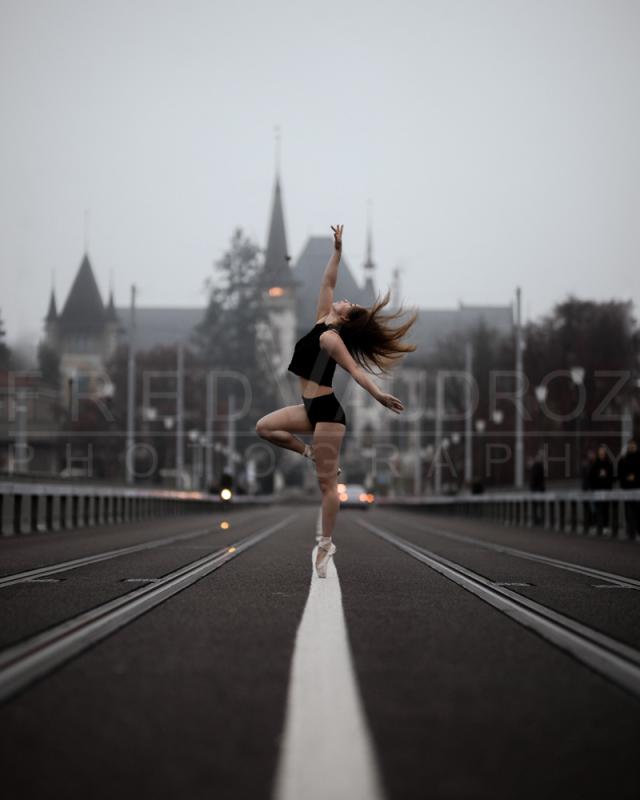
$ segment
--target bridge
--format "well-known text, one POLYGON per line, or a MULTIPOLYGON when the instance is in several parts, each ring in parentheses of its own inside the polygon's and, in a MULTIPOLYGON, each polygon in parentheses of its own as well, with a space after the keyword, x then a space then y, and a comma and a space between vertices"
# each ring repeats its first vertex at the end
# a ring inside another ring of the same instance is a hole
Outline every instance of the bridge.
POLYGON ((334 535, 337 551, 324 581, 311 569, 320 520, 317 504, 281 504, 274 498, 240 498, 223 505, 213 496, 80 487, 6 484, 1 488, 3 532, 0 542, 0 681, 3 795, 12 798, 111 798, 117 797, 389 800, 435 798, 565 798, 640 797, 640 545, 624 534, 625 505, 640 501, 639 492, 528 494, 380 501, 367 509, 341 510, 334 535), (606 526, 595 524, 602 503, 609 507, 606 526))

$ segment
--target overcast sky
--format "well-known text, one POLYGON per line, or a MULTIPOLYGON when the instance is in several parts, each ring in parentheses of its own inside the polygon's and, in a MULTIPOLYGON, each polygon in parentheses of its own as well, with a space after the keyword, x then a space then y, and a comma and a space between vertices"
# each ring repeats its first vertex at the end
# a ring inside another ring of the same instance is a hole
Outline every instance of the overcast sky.
POLYGON ((59 308, 83 256, 86 208, 89 212, 88 250, 105 299, 112 278, 118 305, 126 305, 131 281, 139 286, 139 305, 202 305, 202 284, 238 224, 264 246, 274 178, 274 126, 281 126, 283 195, 290 249, 295 259, 310 234, 330 233, 331 223, 344 223, 345 256, 360 281, 365 250, 367 203, 371 201, 378 286, 386 289, 394 267, 401 266, 404 300, 425 307, 510 303, 516 285, 522 285, 525 315, 537 317, 570 292, 589 298, 640 299, 640 2, 619 0, 384 0, 220 2, 209 0, 0 0, 0 309, 9 338, 39 336, 54 272, 59 308))

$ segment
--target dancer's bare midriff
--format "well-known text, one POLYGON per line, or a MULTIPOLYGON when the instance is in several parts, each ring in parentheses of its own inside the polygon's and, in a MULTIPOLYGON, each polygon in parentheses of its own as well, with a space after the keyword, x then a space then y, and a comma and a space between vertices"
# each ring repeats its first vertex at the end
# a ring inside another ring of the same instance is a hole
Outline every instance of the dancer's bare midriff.
POLYGON ((300 378, 300 390, 303 397, 308 398, 315 398, 315 397, 333 393, 333 388, 328 386, 318 384, 317 382, 304 378, 300 378))

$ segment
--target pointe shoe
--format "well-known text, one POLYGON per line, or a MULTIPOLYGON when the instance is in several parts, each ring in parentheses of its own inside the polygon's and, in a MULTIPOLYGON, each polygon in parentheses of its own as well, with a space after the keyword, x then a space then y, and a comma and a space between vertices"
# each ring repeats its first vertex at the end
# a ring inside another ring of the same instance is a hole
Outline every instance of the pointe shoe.
POLYGON ((320 561, 316 563, 316 569, 319 578, 326 578, 327 574, 327 568, 331 557, 333 556, 337 549, 330 537, 321 537, 318 546, 318 551, 323 551, 323 555, 320 561))
MULTIPOLYGON (((315 465, 315 457, 313 453, 313 449, 311 445, 305 443, 305 449, 303 453, 303 456, 311 460, 315 465)), ((338 467, 337 471, 337 475, 340 475, 342 471, 341 467, 338 467)))

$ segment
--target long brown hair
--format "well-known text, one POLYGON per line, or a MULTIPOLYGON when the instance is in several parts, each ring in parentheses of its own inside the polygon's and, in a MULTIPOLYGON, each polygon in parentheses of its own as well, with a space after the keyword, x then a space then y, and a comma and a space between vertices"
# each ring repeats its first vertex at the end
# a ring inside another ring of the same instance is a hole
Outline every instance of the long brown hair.
POLYGON ((360 307, 352 310, 347 321, 343 322, 340 327, 340 334, 354 359, 360 366, 375 375, 373 367, 377 367, 382 374, 388 374, 391 367, 408 353, 416 350, 416 345, 401 341, 418 317, 418 310, 414 309, 407 320, 396 326, 390 324, 406 313, 405 309, 401 306, 393 312, 381 313, 381 310, 390 302, 390 289, 381 299, 379 294, 370 308, 360 307))

